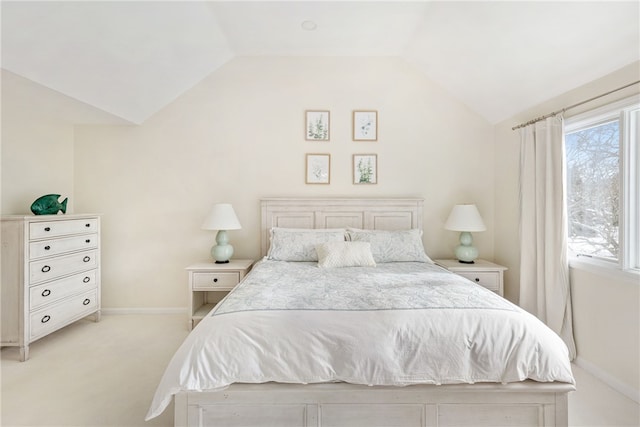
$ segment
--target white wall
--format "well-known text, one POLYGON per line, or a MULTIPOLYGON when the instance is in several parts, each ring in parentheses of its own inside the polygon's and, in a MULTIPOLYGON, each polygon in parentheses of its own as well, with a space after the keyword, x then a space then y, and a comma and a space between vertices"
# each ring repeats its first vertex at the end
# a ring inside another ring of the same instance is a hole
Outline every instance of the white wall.
MULTIPOLYGON (((609 376, 637 394, 640 387, 640 377, 638 360, 640 360, 640 283, 636 280, 627 280, 611 274, 604 276, 576 267, 571 270, 571 286, 573 297, 574 331, 579 359, 596 367, 600 374, 609 376)), ((505 296, 517 303, 519 292, 519 259, 518 220, 519 140, 518 132, 510 130, 513 126, 531 119, 582 101, 638 80, 640 73, 640 63, 636 62, 603 78, 553 99, 520 114, 500 124, 495 127, 496 172, 495 177, 495 256, 497 261, 509 266, 510 270, 505 275, 505 296)), ((638 92, 638 85, 567 112, 565 118, 623 98, 638 92)))
POLYGON ((637 342, 640 338, 640 283, 637 278, 622 275, 614 279, 610 273, 597 269, 587 269, 583 267, 573 267, 570 272, 573 293, 574 315, 574 328, 578 349, 577 363, 588 370, 595 370, 595 374, 610 383, 628 396, 638 401, 640 394, 639 380, 640 376, 640 346, 637 342))
POLYGON ((244 229, 229 233, 237 257, 259 257, 259 199, 267 196, 354 196, 371 197, 416 196, 425 198, 425 245, 431 256, 451 256, 457 234, 442 229, 453 203, 476 202, 489 228, 475 238, 483 257, 493 258, 493 174, 492 127, 401 60, 383 58, 235 58, 139 127, 92 126, 76 128, 75 161, 77 210, 103 212, 103 302, 106 307, 186 307, 186 265, 206 258, 215 235, 198 227, 214 202, 232 202, 244 229), (376 109, 379 113, 379 138, 377 142, 351 142, 351 114, 353 109, 376 109), (310 142, 304 140, 304 110, 327 109, 331 112, 331 142, 310 142), (352 185, 352 153, 378 153, 379 184, 371 186, 352 185), (331 153, 331 185, 305 185, 305 153, 331 153))
POLYGON ((1 135, 2 143, 1 194, 1 213, 6 214, 30 214, 30 206, 35 199, 46 194, 60 194, 62 198, 69 197, 67 212, 73 212, 74 170, 73 154, 74 138, 73 126, 35 114, 30 108, 25 108, 20 99, 11 96, 11 91, 5 91, 3 86, 2 101, 2 128, 1 135))
POLYGON ((4 214, 30 214, 30 205, 37 198, 45 194, 59 194, 63 197, 69 197, 67 212, 74 212, 74 123, 105 123, 114 124, 128 123, 123 120, 3 69, 1 73, 2 90, 1 95, 2 102, 1 167, 1 203, 0 212, 4 214))

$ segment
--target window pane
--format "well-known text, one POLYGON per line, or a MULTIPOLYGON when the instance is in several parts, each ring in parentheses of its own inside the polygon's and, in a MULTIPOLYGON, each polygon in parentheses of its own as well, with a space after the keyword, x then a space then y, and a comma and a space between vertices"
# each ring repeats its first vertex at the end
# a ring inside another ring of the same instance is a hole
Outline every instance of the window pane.
POLYGON ((620 197, 619 164, 620 160, 619 121, 615 120, 566 134, 565 138, 567 162, 567 200, 569 227, 568 245, 570 250, 575 253, 617 259, 619 252, 619 215, 620 197))

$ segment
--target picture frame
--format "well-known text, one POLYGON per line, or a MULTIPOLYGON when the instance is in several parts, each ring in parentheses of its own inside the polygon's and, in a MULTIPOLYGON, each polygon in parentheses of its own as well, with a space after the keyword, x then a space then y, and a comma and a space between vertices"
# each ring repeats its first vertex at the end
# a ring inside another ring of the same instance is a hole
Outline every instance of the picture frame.
POLYGON ((305 110, 305 139, 309 141, 330 141, 330 111, 326 110, 305 110))
POLYGON ((378 184, 378 173, 377 154, 353 154, 353 184, 378 184))
POLYGON ((352 137, 354 141, 377 141, 378 125, 378 112, 375 110, 354 110, 353 113, 352 123, 353 127, 353 133, 352 137))
POLYGON ((306 165, 305 172, 306 178, 305 180, 306 184, 330 184, 331 162, 331 155, 324 153, 308 153, 306 156, 306 165))

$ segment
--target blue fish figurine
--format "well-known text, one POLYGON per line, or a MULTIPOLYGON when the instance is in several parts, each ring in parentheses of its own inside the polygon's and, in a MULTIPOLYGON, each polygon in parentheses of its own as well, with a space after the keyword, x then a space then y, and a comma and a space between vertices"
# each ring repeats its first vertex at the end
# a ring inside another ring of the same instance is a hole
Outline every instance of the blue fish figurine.
POLYGON ((63 215, 66 211, 68 198, 65 198, 62 202, 58 202, 60 195, 56 194, 49 194, 40 197, 33 202, 31 206, 31 211, 36 215, 53 215, 58 213, 58 211, 62 211, 63 215))

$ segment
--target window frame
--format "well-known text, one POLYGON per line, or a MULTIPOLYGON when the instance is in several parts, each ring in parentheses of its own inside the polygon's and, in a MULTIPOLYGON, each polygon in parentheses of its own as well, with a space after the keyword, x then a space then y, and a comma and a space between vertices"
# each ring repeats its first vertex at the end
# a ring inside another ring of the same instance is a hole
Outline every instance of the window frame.
MULTIPOLYGON (((640 129, 640 94, 638 94, 565 119, 563 137, 570 133, 615 120, 619 122, 620 184, 621 201, 619 224, 619 252, 617 260, 587 255, 576 255, 569 253, 570 266, 586 266, 600 270, 619 270, 626 276, 631 275, 635 277, 640 276, 640 211, 640 149, 638 145, 640 141, 640 136, 637 131, 633 133, 632 128, 640 129), (636 137, 632 142, 631 137, 636 137)), ((566 169, 567 163, 565 158, 564 165, 566 169)), ((565 179, 565 190, 568 184, 565 179)))

